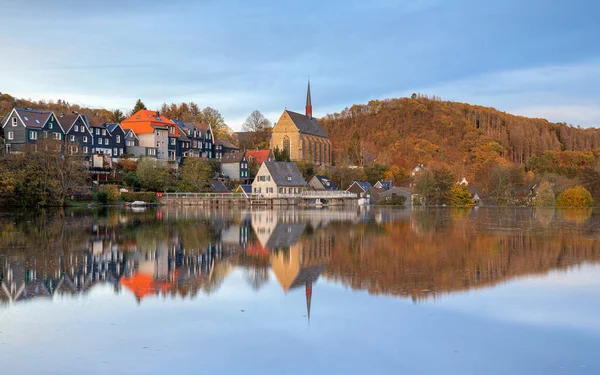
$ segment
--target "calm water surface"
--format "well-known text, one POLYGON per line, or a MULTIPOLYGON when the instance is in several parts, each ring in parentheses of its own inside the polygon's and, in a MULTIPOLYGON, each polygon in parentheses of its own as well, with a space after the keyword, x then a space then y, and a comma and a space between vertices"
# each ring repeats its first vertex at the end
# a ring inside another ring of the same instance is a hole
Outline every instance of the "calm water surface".
POLYGON ((0 214, 0 374, 524 374, 600 374, 600 211, 537 209, 412 210, 392 209, 351 210, 207 210, 195 208, 165 208, 135 212, 122 210, 48 212, 35 215, 0 214))

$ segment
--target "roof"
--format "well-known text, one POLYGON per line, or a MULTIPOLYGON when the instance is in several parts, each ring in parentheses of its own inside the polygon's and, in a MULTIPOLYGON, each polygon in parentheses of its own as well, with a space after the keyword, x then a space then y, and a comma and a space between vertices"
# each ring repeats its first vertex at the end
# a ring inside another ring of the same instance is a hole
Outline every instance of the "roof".
POLYGON ((306 227, 306 223, 286 223, 279 221, 271 233, 265 246, 267 249, 271 250, 283 248, 287 248, 298 242, 303 234, 306 227))
POLYGON ((90 127, 95 128, 107 129, 106 125, 105 124, 105 123, 100 124, 96 124, 90 123, 90 127))
POLYGON ((123 129, 133 129, 137 134, 152 133, 156 127, 165 128, 169 126, 175 126, 175 134, 168 134, 171 136, 178 136, 179 134, 177 125, 173 122, 157 111, 145 110, 140 110, 122 122, 121 125, 123 129))
POLYGON ((125 138, 130 137, 130 135, 131 135, 136 138, 138 138, 136 134, 133 130, 129 129, 124 129, 125 133, 125 138))
POLYGON ((246 151, 246 156, 249 161, 250 161, 250 159, 254 160, 260 164, 261 164, 268 160, 271 155, 271 151, 267 149, 265 150, 250 150, 246 151))
POLYGON ((68 114, 62 116, 58 118, 58 120, 64 129, 68 132, 73 124, 74 124, 78 117, 78 115, 72 114, 68 114))
POLYGON ((15 110, 26 126, 32 128, 42 128, 52 113, 51 111, 40 111, 31 109, 23 108, 15 108, 15 110))
POLYGON ((277 186, 305 186, 307 185, 302 174, 298 168, 296 162, 282 162, 268 161, 263 164, 268 170, 273 180, 277 186))
POLYGON ((221 159, 221 163, 237 163, 241 162, 244 157, 244 153, 240 152, 235 152, 231 153, 225 153, 223 154, 221 159))
POLYGON ((313 179, 317 179, 325 189, 326 190, 337 190, 337 188, 329 178, 325 176, 321 175, 315 175, 313 178, 313 179))
POLYGON ((239 147, 226 140, 220 139, 219 140, 215 140, 215 144, 218 145, 220 145, 226 148, 234 149, 239 150, 239 147))
POLYGON ((228 193, 230 192, 227 188, 221 181, 214 179, 213 179, 211 183, 211 189, 216 193, 228 193))
POLYGON ((179 138, 181 141, 185 141, 186 142, 190 141, 190 140, 186 135, 184 132, 180 132, 179 134, 179 138))
POLYGON ((240 189, 244 191, 245 193, 250 194, 252 193, 252 185, 248 184, 241 184, 243 185, 239 185, 237 190, 240 189))
POLYGON ((108 131, 112 133, 116 128, 120 127, 120 124, 118 123, 104 123, 105 127, 109 130, 108 131))
POLYGON ((300 132, 313 135, 324 137, 328 137, 327 133, 322 129, 318 122, 315 118, 311 118, 303 114, 297 113, 292 111, 286 110, 285 112, 287 113, 300 132))
POLYGON ((384 190, 388 190, 392 188, 393 187, 393 183, 392 181, 388 181, 380 180, 375 185, 375 186, 380 185, 380 187, 384 189, 384 190))
POLYGON ((351 185, 357 184, 362 190, 366 192, 373 188, 371 184, 367 181, 354 181, 351 185))

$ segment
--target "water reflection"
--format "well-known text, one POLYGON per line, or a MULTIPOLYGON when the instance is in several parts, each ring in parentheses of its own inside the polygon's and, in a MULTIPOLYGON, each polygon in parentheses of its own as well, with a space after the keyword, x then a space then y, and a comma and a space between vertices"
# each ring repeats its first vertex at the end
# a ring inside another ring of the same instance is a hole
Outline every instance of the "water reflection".
POLYGON ((96 284, 110 284, 116 293, 130 293, 139 304, 151 296, 190 298, 214 293, 234 269, 242 268, 246 280, 253 290, 259 291, 274 277, 284 293, 296 289, 304 289, 309 319, 314 284, 321 278, 372 294, 403 297, 418 301, 449 293, 489 286, 517 277, 563 269, 585 262, 597 262, 600 258, 600 218, 597 211, 572 211, 545 209, 402 210, 341 211, 331 210, 206 210, 188 207, 170 207, 140 212, 114 210, 101 212, 78 210, 43 214, 35 218, 4 214, 0 219, 0 303, 6 306, 33 299, 50 299, 55 296, 87 294, 96 284))

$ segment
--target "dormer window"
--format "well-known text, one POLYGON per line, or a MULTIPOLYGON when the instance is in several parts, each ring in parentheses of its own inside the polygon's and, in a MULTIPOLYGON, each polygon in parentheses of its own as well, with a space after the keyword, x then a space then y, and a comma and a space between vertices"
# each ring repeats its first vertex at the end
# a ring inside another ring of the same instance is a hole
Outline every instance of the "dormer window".
POLYGON ((287 177, 288 182, 289 181, 292 181, 292 177, 287 177))

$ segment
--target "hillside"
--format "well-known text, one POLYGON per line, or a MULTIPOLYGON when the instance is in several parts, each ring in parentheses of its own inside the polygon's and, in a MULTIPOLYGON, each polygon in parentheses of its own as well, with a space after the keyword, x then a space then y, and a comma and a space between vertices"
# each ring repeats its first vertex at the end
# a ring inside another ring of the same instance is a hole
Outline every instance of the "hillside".
POLYGON ((366 105, 355 105, 340 112, 328 115, 320 120, 332 140, 336 161, 358 159, 352 156, 352 151, 360 148, 375 156, 377 163, 400 166, 409 170, 417 164, 448 164, 454 172, 474 179, 486 164, 508 162, 526 165, 532 156, 540 156, 548 151, 584 151, 600 149, 600 129, 584 129, 540 119, 517 116, 486 107, 413 96, 413 97, 370 102, 366 105))

